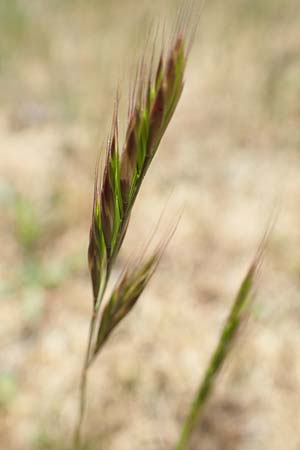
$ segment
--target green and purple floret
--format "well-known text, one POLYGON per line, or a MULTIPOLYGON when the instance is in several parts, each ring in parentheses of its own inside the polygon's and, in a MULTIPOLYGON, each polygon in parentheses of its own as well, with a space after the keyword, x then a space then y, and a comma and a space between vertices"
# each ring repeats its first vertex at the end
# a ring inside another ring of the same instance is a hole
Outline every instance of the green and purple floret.
POLYGON ((151 67, 147 67, 143 58, 138 71, 136 85, 131 97, 127 129, 124 144, 121 152, 118 134, 118 122, 117 105, 114 112, 111 134, 107 144, 105 165, 101 180, 98 170, 96 174, 93 211, 88 257, 93 289, 94 305, 98 307, 109 276, 113 262, 119 251, 126 232, 131 211, 144 177, 179 101, 183 88, 187 54, 187 47, 184 33, 178 33, 171 43, 170 48, 166 56, 161 52, 155 72, 151 67))

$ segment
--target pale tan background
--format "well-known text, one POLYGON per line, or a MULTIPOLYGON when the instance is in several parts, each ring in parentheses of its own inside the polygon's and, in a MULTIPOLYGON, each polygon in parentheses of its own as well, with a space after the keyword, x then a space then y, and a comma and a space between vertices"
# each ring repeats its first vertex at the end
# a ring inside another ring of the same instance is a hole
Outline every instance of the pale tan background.
MULTIPOLYGON (((296 0, 207 0, 189 61, 183 97, 147 178, 135 208, 131 226, 115 275, 127 261, 134 247, 146 241, 169 198, 166 220, 184 203, 184 214, 158 271, 134 312, 119 328, 91 372, 88 415, 84 426, 91 450, 172 450, 188 405, 215 344, 227 311, 273 208, 279 201, 281 210, 259 286, 255 310, 205 412, 190 448, 196 450, 300 450, 300 145, 300 2, 296 0)), ((95 159, 109 127, 115 88, 119 83, 125 105, 129 78, 150 21, 173 20, 178 2, 115 0, 0 0, 0 209, 0 450, 65 450, 69 445, 77 407, 77 387, 91 307, 91 293, 86 258, 95 159)), ((127 124, 123 114, 120 126, 127 124)))

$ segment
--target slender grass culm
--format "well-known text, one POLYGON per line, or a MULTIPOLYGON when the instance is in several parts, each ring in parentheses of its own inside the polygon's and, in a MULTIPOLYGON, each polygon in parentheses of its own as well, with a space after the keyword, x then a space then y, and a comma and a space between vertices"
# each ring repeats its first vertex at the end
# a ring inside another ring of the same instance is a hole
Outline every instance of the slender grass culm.
POLYGON ((100 308, 105 295, 113 266, 120 249, 127 230, 133 206, 146 173, 175 110, 183 90, 185 69, 192 38, 196 27, 191 26, 192 7, 185 5, 181 10, 167 49, 162 49, 157 56, 155 49, 155 41, 150 51, 145 51, 138 68, 129 103, 128 122, 124 144, 120 146, 118 134, 118 97, 115 106, 111 131, 105 151, 105 161, 103 171, 99 171, 99 163, 97 164, 95 180, 92 218, 88 256, 93 292, 93 305, 87 347, 83 367, 80 386, 80 396, 78 420, 74 435, 74 447, 79 450, 82 445, 82 428, 86 407, 87 374, 90 367, 107 341, 112 331, 134 306, 156 268, 164 247, 163 243, 151 256, 125 272, 121 279, 110 295, 102 313, 100 308))
POLYGON ((177 444, 174 450, 185 450, 192 433, 198 422, 207 400, 213 389, 218 375, 232 347, 241 325, 249 314, 249 307, 252 303, 255 285, 263 259, 271 228, 270 226, 267 230, 261 242, 253 261, 248 270, 239 288, 228 316, 225 322, 215 349, 212 355, 191 405, 177 444))

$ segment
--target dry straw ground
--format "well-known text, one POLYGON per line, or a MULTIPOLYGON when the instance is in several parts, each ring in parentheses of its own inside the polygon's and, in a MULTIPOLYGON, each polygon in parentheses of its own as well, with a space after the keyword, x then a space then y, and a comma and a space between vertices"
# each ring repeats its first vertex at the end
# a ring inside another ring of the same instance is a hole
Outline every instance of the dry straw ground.
MULTIPOLYGON (((124 321, 91 371, 88 414, 84 429, 93 450, 168 450, 174 445, 188 405, 212 350, 236 289, 252 257, 275 201, 281 201, 281 210, 259 286, 255 310, 208 406, 190 448, 194 450, 299 450, 300 409, 300 141, 299 134, 300 106, 300 3, 296 0, 229 0, 225 2, 211 1, 205 5, 188 67, 183 98, 144 183, 140 198, 135 206, 131 226, 114 277, 152 230, 172 191, 173 195, 166 214, 171 216, 180 203, 185 204, 183 217, 158 271, 134 312, 124 321)), ((2 0, 0 4, 0 312, 0 450, 38 450, 67 449, 75 419, 77 388, 91 305, 91 294, 86 255, 92 196, 94 163, 99 148, 108 131, 115 86, 120 83, 125 101, 129 79, 125 76, 134 64, 146 26, 153 17, 175 17, 176 1, 156 1, 36 0, 2 0)))

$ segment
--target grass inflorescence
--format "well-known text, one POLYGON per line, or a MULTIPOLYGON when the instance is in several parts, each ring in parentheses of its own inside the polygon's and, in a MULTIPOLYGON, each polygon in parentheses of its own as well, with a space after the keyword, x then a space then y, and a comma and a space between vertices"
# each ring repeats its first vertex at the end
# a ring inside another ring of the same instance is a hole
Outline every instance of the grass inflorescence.
POLYGON ((129 102, 127 127, 123 144, 120 143, 118 128, 118 94, 115 105, 111 129, 105 150, 104 167, 101 172, 99 160, 96 167, 92 216, 88 254, 88 260, 91 278, 93 295, 93 308, 90 324, 90 330, 81 381, 79 416, 74 438, 75 446, 81 446, 81 431, 86 402, 87 371, 115 328, 135 305, 156 268, 165 245, 163 243, 144 261, 127 270, 108 298, 106 306, 100 311, 114 263, 122 245, 129 223, 132 209, 147 171, 158 149, 161 140, 175 111, 183 90, 185 69, 192 35, 188 30, 188 14, 181 14, 167 49, 163 49, 156 55, 154 42, 150 52, 145 51, 138 67, 129 102))

